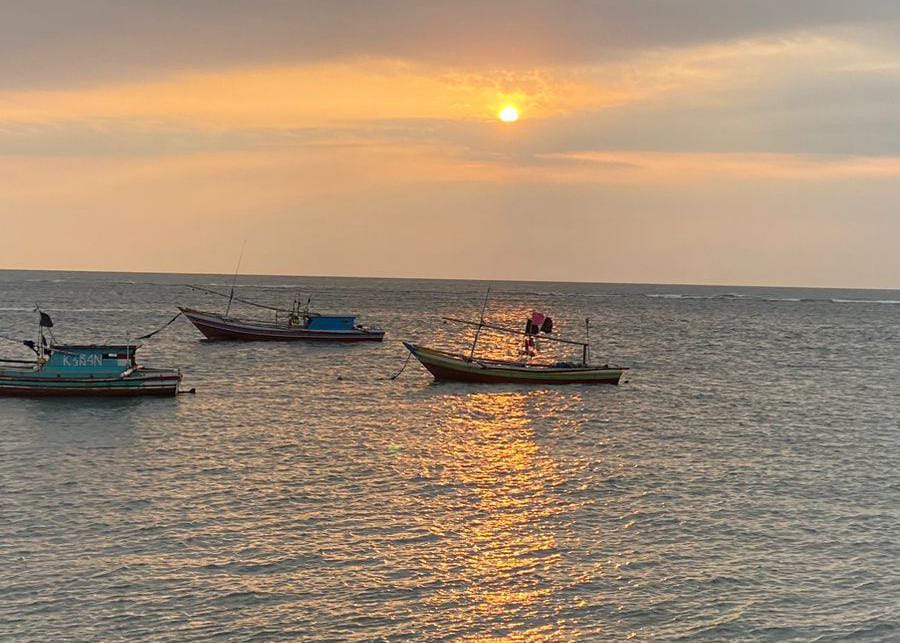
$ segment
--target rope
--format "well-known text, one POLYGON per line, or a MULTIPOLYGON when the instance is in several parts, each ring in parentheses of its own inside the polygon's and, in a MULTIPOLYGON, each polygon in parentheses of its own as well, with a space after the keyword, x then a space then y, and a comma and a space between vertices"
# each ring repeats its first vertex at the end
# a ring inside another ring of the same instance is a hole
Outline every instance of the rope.
POLYGON ((271 310, 290 313, 292 310, 288 309, 261 304, 237 297, 202 287, 191 285, 186 285, 188 288, 226 298, 230 298, 234 301, 261 308, 271 310))
POLYGON ((148 339, 152 337, 166 328, 176 321, 183 313, 180 312, 162 326, 159 328, 149 333, 139 337, 135 338, 135 340, 139 340, 148 339))
POLYGON ((388 378, 390 380, 396 380, 402 373, 404 371, 412 356, 411 351, 407 356, 407 357, 403 365, 399 371, 394 375, 388 378))

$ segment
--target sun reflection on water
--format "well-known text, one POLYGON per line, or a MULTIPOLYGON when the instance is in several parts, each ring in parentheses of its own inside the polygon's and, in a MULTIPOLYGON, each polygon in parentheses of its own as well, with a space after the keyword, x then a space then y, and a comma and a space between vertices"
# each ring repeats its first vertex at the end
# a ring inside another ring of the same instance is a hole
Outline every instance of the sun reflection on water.
POLYGON ((554 460, 543 453, 536 443, 529 413, 530 399, 542 393, 506 392, 478 392, 462 398, 446 398, 448 419, 439 436, 444 462, 440 475, 443 482, 469 494, 469 500, 455 512, 439 512, 434 515, 443 522, 433 527, 441 533, 455 532, 456 538, 448 540, 447 563, 455 568, 459 582, 435 594, 431 600, 445 608, 456 604, 454 619, 478 630, 488 630, 491 622, 502 623, 515 614, 527 614, 540 598, 551 592, 551 586, 541 580, 551 574, 560 557, 553 519, 565 510, 553 495, 552 488, 562 481, 554 460), (445 522, 448 517, 454 517, 454 523, 445 522))

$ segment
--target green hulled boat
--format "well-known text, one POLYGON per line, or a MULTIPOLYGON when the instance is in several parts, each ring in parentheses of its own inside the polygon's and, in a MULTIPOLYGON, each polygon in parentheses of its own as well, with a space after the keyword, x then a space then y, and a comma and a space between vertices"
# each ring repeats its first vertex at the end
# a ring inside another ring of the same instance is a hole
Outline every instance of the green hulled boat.
MULTIPOLYGON (((524 330, 518 330, 486 322, 484 316, 487 300, 486 296, 479 322, 443 317, 445 321, 476 326, 476 334, 468 355, 454 353, 404 342, 407 349, 437 380, 448 380, 481 383, 543 384, 618 384, 627 368, 607 365, 599 366, 590 364, 590 341, 581 342, 552 335, 553 319, 541 313, 534 313, 526 322, 524 330), (485 329, 507 334, 524 336, 524 344, 520 361, 494 359, 475 355, 480 334, 485 329), (581 347, 580 362, 543 362, 531 360, 537 353, 534 340, 539 337, 544 340, 581 347)), ((585 319, 586 329, 589 337, 589 320, 585 319)))
POLYGON ((449 380, 480 383, 561 384, 618 384, 626 368, 622 367, 595 366, 562 362, 552 363, 527 363, 468 356, 420 346, 404 342, 407 348, 437 380, 449 380))

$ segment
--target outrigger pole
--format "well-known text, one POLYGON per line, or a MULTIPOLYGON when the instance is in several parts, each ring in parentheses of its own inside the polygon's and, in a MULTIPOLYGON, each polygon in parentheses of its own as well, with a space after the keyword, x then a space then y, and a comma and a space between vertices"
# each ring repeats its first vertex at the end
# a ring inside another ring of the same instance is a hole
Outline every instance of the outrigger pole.
POLYGON ((187 287, 198 291, 232 299, 241 303, 265 309, 290 313, 291 309, 288 309, 261 304, 237 297, 228 294, 193 285, 186 285, 187 287))
POLYGON ((480 321, 478 322, 475 337, 470 352, 469 360, 471 361, 474 357, 474 354, 482 326, 486 326, 484 319, 484 315, 490 292, 490 287, 488 287, 483 304, 480 316, 480 321))
MULTIPOLYGON (((482 320, 477 322, 448 317, 442 317, 443 320, 458 323, 471 325, 485 328, 516 335, 527 335, 529 334, 522 330, 513 329, 489 323, 482 320)), ((547 335, 542 335, 539 339, 580 346, 585 347, 590 345, 585 342, 560 338, 547 335)))

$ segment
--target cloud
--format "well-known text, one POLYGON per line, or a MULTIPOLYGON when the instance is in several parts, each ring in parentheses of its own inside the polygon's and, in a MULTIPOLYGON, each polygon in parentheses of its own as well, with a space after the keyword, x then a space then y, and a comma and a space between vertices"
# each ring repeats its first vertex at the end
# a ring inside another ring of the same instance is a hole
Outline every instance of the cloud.
POLYGON ((575 109, 594 108, 628 99, 625 89, 608 89, 589 82, 583 75, 556 70, 462 72, 384 60, 367 60, 354 63, 335 63, 288 67, 241 68, 216 72, 180 74, 154 82, 116 84, 84 89, 0 92, 0 120, 11 124, 123 120, 146 123, 188 123, 196 127, 268 127, 291 128, 331 125, 351 121, 374 121, 396 119, 433 119, 495 120, 497 111, 509 102, 516 102, 525 118, 540 118, 575 109))
POLYGON ((900 19, 900 5, 892 0, 754 0, 682 0, 673 3, 654 0, 504 0, 486 3, 476 0, 421 2, 417 0, 385 0, 380 2, 317 0, 286 2, 282 0, 195 0, 186 2, 127 0, 86 0, 79 2, 36 0, 7 7, 0 25, 0 86, 26 88, 92 84, 167 76, 177 72, 212 70, 237 66, 288 66, 372 57, 474 69, 493 67, 524 69, 547 66, 597 64, 641 50, 689 47, 712 43, 826 29, 865 29, 890 41, 893 31, 890 22, 900 19))
POLYGON ((789 181, 832 181, 857 177, 882 178, 900 178, 900 156, 850 157, 837 156, 752 153, 677 153, 614 151, 591 152, 591 151, 543 155, 539 157, 560 170, 558 175, 561 180, 574 181, 608 180, 646 183, 656 185, 727 179, 743 182, 751 182, 766 179, 789 181))
POLYGON ((485 154, 515 150, 523 160, 530 154, 598 149, 652 149, 672 151, 730 151, 841 154, 900 153, 896 109, 900 53, 889 48, 828 37, 812 36, 744 41, 679 49, 635 52, 630 58, 600 64, 513 70, 496 68, 477 71, 382 59, 180 73, 150 82, 111 83, 87 88, 0 91, 0 153, 51 151, 54 140, 63 154, 67 145, 81 149, 111 148, 124 153, 166 145, 167 151, 226 150, 265 145, 296 145, 299 139, 334 135, 338 142, 392 139, 397 142, 443 139, 485 154), (523 121, 512 128, 496 128, 496 111, 509 101, 519 106, 523 121))
POLYGON ((61 267, 231 271, 235 238, 252 237, 248 271, 644 281, 692 281, 896 285, 900 149, 898 49, 892 38, 900 8, 895 2, 815 0, 741 2, 728 0, 552 2, 220 2, 38 2, 10 7, 0 27, 0 251, 8 267, 61 267), (524 118, 512 127, 497 123, 494 112, 507 101, 518 103, 524 118), (35 239, 35 220, 52 233, 35 239))
MULTIPOLYGON (((334 148, 246 154, 121 160, 115 158, 82 160, 38 158, 0 160, 0 220, 5 228, 0 243, 5 267, 205 271, 230 272, 242 238, 248 238, 245 270, 258 273, 374 275, 609 281, 751 283, 894 286, 900 265, 894 245, 900 226, 894 205, 900 197, 898 178, 852 171, 826 180, 773 179, 767 174, 743 173, 739 160, 727 171, 710 170, 709 162, 728 162, 720 158, 658 159, 619 155, 638 168, 604 166, 603 159, 585 175, 565 161, 550 160, 545 168, 462 162, 456 154, 427 149, 334 148), (659 180, 673 165, 697 163, 699 173, 689 180, 659 180), (35 237, 36 223, 45 234, 35 237)), ((789 167, 798 160, 774 160, 789 167)), ((751 159, 760 166, 773 159, 751 159)))

